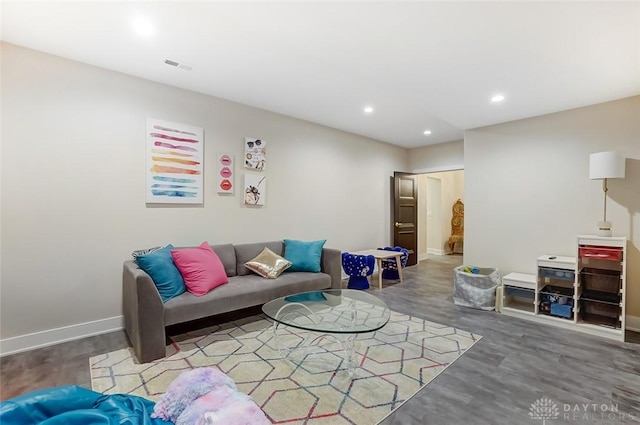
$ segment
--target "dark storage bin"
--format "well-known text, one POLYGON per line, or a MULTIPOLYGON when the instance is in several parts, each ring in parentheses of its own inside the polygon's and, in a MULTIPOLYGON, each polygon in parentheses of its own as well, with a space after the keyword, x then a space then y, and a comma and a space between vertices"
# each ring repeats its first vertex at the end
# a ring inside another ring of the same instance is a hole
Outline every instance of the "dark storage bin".
POLYGON ((606 292, 615 293, 619 293, 621 286, 621 275, 619 271, 586 268, 583 268, 580 273, 580 277, 583 290, 590 291, 606 292))
POLYGON ((618 261, 622 261, 622 248, 617 248, 594 246, 579 246, 579 257, 583 258, 598 259, 603 260, 618 261))
POLYGON ((569 287, 546 285, 540 292, 541 294, 554 295, 561 295, 567 297, 573 297, 574 293, 574 289, 573 286, 569 287))
POLYGON ((581 321, 585 323, 602 326, 606 326, 611 328, 620 329, 621 327, 619 319, 604 316, 594 315, 595 314, 582 313, 581 317, 581 321))
POLYGON ((582 321, 593 324, 609 326, 613 328, 621 328, 621 323, 619 317, 620 313, 620 309, 618 305, 588 300, 580 300, 581 310, 580 317, 582 321))
MULTIPOLYGON (((563 318, 572 319, 573 317, 573 308, 574 302, 572 297, 558 293, 540 292, 541 300, 539 304, 539 313, 563 318)), ((543 288, 547 290, 547 287, 543 288)))
POLYGON ((592 291, 582 291, 580 298, 583 299, 593 301, 610 303, 614 304, 619 305, 622 299, 621 293, 606 292, 592 291))
POLYGON ((589 300, 581 300, 582 304, 581 310, 585 313, 595 315, 616 318, 618 318, 620 310, 618 305, 609 303, 589 300))

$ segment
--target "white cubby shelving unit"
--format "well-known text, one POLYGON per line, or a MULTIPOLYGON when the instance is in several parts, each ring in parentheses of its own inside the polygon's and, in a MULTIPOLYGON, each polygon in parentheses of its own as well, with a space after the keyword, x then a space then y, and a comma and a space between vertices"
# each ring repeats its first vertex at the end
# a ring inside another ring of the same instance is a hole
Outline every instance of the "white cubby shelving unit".
POLYGON ((626 271, 626 237, 605 237, 582 235, 578 237, 578 257, 576 283, 577 304, 576 325, 587 332, 609 337, 624 341, 625 333, 626 271))
POLYGON ((511 313, 515 315, 535 315, 535 294, 537 290, 537 284, 535 275, 520 273, 511 273, 502 278, 503 288, 503 293, 502 312, 506 314, 511 313))
POLYGON ((580 235, 577 239, 576 257, 544 255, 537 258, 537 274, 511 273, 502 278, 502 299, 501 312, 505 314, 617 340, 624 341, 625 330, 626 256, 626 238, 580 235))

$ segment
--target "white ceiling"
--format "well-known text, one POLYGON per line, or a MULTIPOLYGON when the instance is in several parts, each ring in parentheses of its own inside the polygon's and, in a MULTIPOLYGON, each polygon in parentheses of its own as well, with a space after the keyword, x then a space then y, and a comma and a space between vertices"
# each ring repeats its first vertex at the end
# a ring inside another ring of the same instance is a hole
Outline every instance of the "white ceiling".
POLYGON ((265 1, 255 2, 113 2, 3 1, 2 6, 2 40, 82 62, 285 114, 406 147, 414 147, 460 139, 467 129, 578 107, 640 94, 640 2, 350 2, 265 1), (132 30, 133 19, 148 19, 154 34, 144 37, 132 30), (164 64, 166 58, 194 67, 190 72, 164 64), (497 92, 506 95, 506 101, 493 105, 488 99, 497 92), (375 109, 370 115, 362 112, 367 104, 375 109), (427 128, 433 132, 429 137, 422 134, 427 128))

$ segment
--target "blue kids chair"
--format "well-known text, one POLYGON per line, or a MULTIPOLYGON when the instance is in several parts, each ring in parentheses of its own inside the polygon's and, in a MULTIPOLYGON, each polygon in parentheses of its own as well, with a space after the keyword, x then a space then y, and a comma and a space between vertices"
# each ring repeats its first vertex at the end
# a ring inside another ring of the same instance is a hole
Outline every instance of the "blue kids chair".
POLYGON ((342 253, 342 266, 346 274, 349 275, 348 288, 351 289, 368 289, 370 286, 367 277, 373 273, 375 264, 375 258, 371 255, 361 255, 346 253, 342 253))
MULTIPOLYGON (((388 259, 382 259, 382 275, 383 279, 399 279, 398 268, 396 264, 396 258, 392 258, 388 259)), ((406 266, 408 258, 408 250, 399 246, 393 247, 388 246, 383 248, 378 248, 379 250, 394 251, 402 253, 401 260, 401 267, 403 268, 406 266)))

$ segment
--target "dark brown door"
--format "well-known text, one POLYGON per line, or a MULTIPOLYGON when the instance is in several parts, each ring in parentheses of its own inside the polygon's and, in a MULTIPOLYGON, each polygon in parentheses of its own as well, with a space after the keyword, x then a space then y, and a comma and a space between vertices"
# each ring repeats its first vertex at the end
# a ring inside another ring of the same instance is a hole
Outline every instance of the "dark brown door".
POLYGON ((393 246, 400 246, 409 250, 410 254, 408 258, 407 265, 415 265, 417 262, 418 243, 417 222, 418 217, 417 212, 418 203, 417 176, 409 173, 394 172, 393 183, 393 220, 392 224, 393 230, 393 246))

